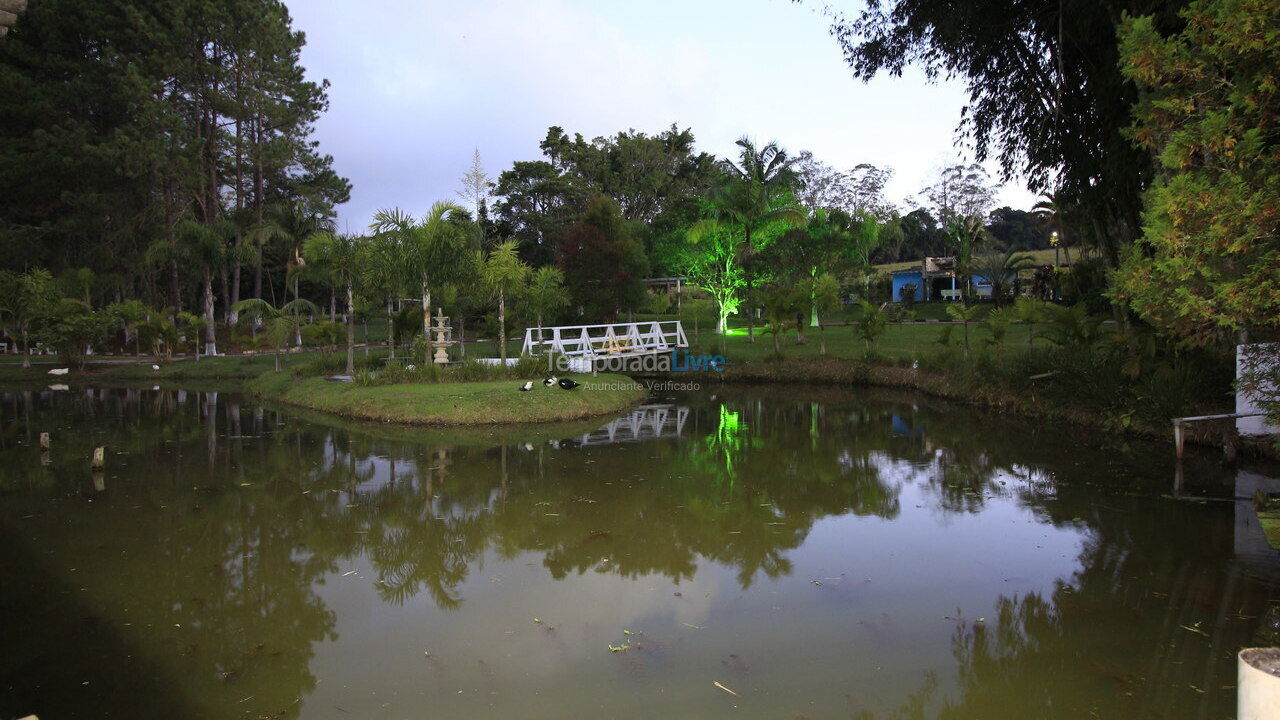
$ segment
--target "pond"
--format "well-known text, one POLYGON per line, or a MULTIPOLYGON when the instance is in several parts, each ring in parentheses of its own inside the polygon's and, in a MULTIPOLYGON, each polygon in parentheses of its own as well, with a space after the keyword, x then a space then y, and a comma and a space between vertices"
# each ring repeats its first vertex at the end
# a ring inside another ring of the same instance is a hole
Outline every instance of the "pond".
POLYGON ((0 402, 0 717, 87 718, 1225 718, 1234 716, 1235 650, 1276 641, 1280 620, 1276 557, 1248 536, 1247 503, 1229 502, 1235 477, 1212 458, 1194 458, 1175 498, 1172 448, 980 411, 915 395, 796 386, 781 388, 718 388, 663 396, 615 421, 535 428, 446 431, 346 424, 259 405, 235 394, 173 389, 82 389, 4 393, 0 402), (92 473, 88 457, 97 445, 106 446, 106 470, 92 473), (39 433, 51 433, 52 451, 39 449, 39 433))

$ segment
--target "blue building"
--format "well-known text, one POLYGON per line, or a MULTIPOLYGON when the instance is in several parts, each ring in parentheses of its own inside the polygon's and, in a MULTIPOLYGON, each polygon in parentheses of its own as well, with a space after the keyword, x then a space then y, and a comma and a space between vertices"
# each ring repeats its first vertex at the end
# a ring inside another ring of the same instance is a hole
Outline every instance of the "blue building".
MULTIPOLYGON (((960 300, 961 288, 957 276, 954 257, 934 258, 926 257, 920 265, 891 273, 892 282, 891 299, 895 302, 904 302, 909 295, 912 300, 919 302, 960 300)), ((984 277, 971 274, 971 281, 975 296, 979 298, 990 298, 992 292, 991 283, 984 277)))

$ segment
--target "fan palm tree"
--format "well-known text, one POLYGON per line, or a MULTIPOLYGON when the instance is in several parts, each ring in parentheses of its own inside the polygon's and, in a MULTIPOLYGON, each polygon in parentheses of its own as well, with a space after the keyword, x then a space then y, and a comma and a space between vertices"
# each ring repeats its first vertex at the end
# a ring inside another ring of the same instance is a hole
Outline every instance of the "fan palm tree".
POLYGON ((524 284, 530 270, 529 266, 520 260, 517 248, 519 244, 514 240, 507 240, 498 244, 485 258, 479 274, 483 283, 496 297, 498 304, 499 344, 499 355, 505 365, 507 359, 506 300, 508 294, 518 291, 524 284))
POLYGON ((974 259, 969 270, 972 275, 986 280, 991 284, 993 301, 997 307, 1001 306, 1005 291, 1011 278, 1016 278, 1021 270, 1035 267, 1031 256, 1010 250, 981 255, 974 259))

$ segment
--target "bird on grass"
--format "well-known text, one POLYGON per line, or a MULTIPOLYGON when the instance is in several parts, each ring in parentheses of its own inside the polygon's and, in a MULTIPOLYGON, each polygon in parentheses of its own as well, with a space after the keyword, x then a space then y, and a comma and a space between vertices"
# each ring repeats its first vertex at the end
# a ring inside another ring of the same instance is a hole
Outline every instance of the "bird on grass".
POLYGON ((525 392, 530 391, 533 386, 533 381, 526 381, 519 389, 520 391, 525 392))
POLYGON ((560 378, 558 381, 559 386, 563 389, 570 390, 574 389, 580 386, 580 383, 570 378, 560 378))
POLYGON ((159 368, 161 367, 157 364, 153 364, 151 367, 152 371, 161 369, 159 368))
POLYGON ((558 381, 558 380, 555 376, 551 376, 543 380, 543 384, 548 387, 554 386, 558 381))

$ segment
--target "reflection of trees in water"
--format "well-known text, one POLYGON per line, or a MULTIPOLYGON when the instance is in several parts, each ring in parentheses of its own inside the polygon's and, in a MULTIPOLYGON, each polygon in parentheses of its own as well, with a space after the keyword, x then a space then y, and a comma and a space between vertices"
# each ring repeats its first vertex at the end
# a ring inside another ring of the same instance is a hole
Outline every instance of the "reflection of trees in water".
POLYGON ((1244 575, 1231 561, 1231 522, 1205 523, 1205 507, 1132 495, 1112 496, 1099 503, 1098 490, 1082 484, 1061 483, 1052 495, 1024 498, 1055 522, 1075 522, 1087 535, 1077 560, 1079 569, 1049 592, 999 596, 993 616, 961 620, 951 640, 956 665, 953 691, 940 690, 935 677, 926 678, 922 688, 907 705, 881 718, 1051 718, 1112 717, 1207 718, 1230 717, 1235 704, 1235 651, 1252 644, 1277 590, 1244 575), (929 712, 922 711, 918 698, 927 695, 929 712), (1162 503, 1161 512, 1150 512, 1152 502, 1162 503))
POLYGON ((1152 501, 1115 492, 1101 499, 1099 487, 1056 480, 1071 450, 1056 438, 1021 435, 993 420, 977 434, 968 415, 912 401, 841 397, 752 390, 692 409, 683 439, 556 451, 520 446, 474 447, 411 441, 414 436, 304 424, 269 411, 240 406, 234 395, 120 392, 0 397, 0 487, 26 492, 4 500, 9 518, 26 514, 21 543, 35 537, 57 567, 76 567, 75 585, 91 588, 98 615, 147 619, 153 628, 128 630, 145 653, 164 653, 209 716, 237 716, 245 711, 296 716, 295 699, 315 686, 308 669, 313 643, 333 637, 335 619, 314 591, 344 560, 364 553, 373 564, 379 596, 400 604, 425 591, 440 608, 463 603, 459 589, 490 552, 504 558, 535 553, 554 579, 589 572, 635 578, 658 574, 677 582, 692 578, 700 558, 733 568, 742 587, 792 572, 787 554, 801 545, 819 519, 847 514, 897 518, 903 483, 916 483, 940 513, 976 513, 993 494, 1014 498, 1055 524, 1074 523, 1087 532, 1078 575, 1052 594, 1001 597, 997 616, 958 629, 953 648, 959 668, 953 697, 932 678, 892 717, 923 718, 929 708, 944 717, 1078 717, 1089 710, 1078 703, 1101 692, 1132 692, 1140 709, 1177 697, 1162 686, 1181 676, 1174 662, 1205 665, 1206 708, 1217 709, 1230 667, 1196 642, 1225 657, 1250 623, 1221 613, 1256 615, 1257 587, 1208 571, 1230 537, 1208 550, 1202 534, 1176 531, 1200 517, 1183 506, 1161 516, 1136 505, 1152 501), (39 493, 88 492, 88 450, 97 443, 128 454, 108 460, 128 467, 91 506, 68 502, 53 513, 39 493), (42 467, 34 441, 42 426, 59 427, 52 463, 42 467), (1135 671, 1133 648, 1163 648, 1135 671), (1040 685, 1055 686, 1050 710, 1040 704, 1040 685))
MULTIPOLYGON (((274 432, 275 416, 245 413, 233 402, 192 395, 180 404, 172 392, 150 397, 120 391, 92 401, 93 415, 70 415, 83 405, 79 396, 56 398, 32 411, 32 422, 57 427, 62 446, 104 444, 109 448, 108 473, 124 477, 107 480, 107 490, 86 501, 53 501, 34 491, 5 498, 3 518, 25 517, 20 524, 3 523, 4 535, 49 569, 50 584, 41 593, 73 592, 85 602, 84 613, 109 621, 138 660, 91 656, 92 649, 79 646, 50 648, 67 662, 86 665, 79 677, 91 678, 98 694, 129 683, 137 665, 154 657, 171 680, 154 679, 195 714, 208 717, 297 716, 300 698, 316 685, 308 669, 315 642, 334 638, 335 617, 315 593, 317 582, 337 569, 336 559, 355 550, 351 525, 336 493, 299 491, 301 446, 291 434, 274 432), (223 431, 262 436, 252 442, 226 437, 223 431), (207 430, 214 421, 223 429, 210 441, 207 430)), ((55 439, 55 459, 46 469, 54 497, 73 489, 87 492, 87 454, 58 455, 59 439, 55 439)), ((169 706, 155 698, 113 696, 113 711, 140 717, 165 717, 169 706)), ((27 446, 2 449, 29 462, 27 446)), ((26 582, 26 578, 6 578, 3 583, 26 582)))
POLYGON ((432 462, 429 449, 383 448, 415 468, 407 480, 383 483, 362 497, 356 510, 368 527, 366 543, 389 599, 402 601, 424 587, 443 608, 460 602, 455 590, 489 549, 508 559, 524 552, 538 552, 553 578, 591 571, 633 578, 658 573, 678 582, 693 577, 699 557, 736 568, 741 586, 748 587, 755 576, 777 577, 791 571, 785 552, 801 545, 813 524, 822 517, 852 512, 892 517, 898 513, 897 490, 880 482, 875 464, 838 432, 822 432, 833 424, 814 415, 816 407, 805 403, 783 411, 754 407, 714 407, 689 442, 655 441, 647 444, 567 450, 546 455, 544 449, 468 448, 448 451, 454 472, 431 471, 432 462))

